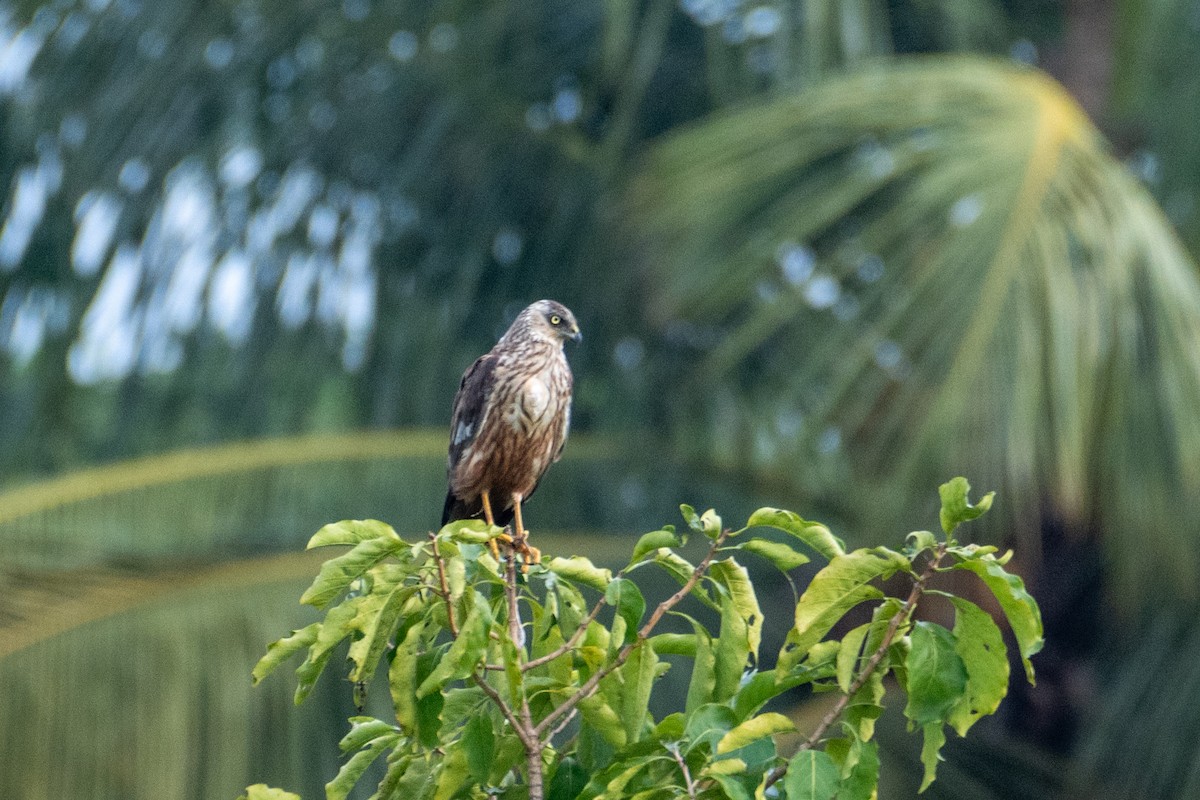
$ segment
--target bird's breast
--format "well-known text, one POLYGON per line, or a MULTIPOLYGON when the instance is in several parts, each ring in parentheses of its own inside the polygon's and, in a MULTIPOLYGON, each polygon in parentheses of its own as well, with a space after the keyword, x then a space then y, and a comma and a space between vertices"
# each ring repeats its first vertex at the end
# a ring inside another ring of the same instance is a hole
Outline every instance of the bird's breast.
POLYGON ((520 385, 508 414, 507 421, 514 428, 527 433, 541 424, 546 417, 551 403, 551 394, 549 385, 543 376, 535 375, 525 379, 520 385))

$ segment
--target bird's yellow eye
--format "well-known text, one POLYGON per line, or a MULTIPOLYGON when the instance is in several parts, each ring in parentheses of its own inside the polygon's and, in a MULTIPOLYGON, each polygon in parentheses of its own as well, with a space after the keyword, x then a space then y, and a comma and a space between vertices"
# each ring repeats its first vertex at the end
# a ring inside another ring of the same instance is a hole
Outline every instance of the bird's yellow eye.
POLYGON ((559 315, 550 315, 550 323, 556 326, 561 324, 562 320, 559 315))

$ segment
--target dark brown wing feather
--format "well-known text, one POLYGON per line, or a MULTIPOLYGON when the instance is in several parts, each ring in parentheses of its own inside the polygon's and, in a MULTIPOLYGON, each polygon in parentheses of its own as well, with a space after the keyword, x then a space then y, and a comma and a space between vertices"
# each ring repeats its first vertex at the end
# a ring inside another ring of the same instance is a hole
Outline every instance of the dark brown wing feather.
MULTIPOLYGON (((451 427, 451 437, 449 451, 449 472, 453 472, 464 455, 468 453, 482 426, 488 402, 495 383, 495 369, 499 359, 490 353, 476 360, 464 374, 454 400, 451 427)), ((448 491, 443 510, 442 526, 451 521, 482 516, 482 504, 478 498, 460 499, 452 491, 448 491)), ((496 523, 502 526, 512 519, 512 511, 499 513, 496 523)))

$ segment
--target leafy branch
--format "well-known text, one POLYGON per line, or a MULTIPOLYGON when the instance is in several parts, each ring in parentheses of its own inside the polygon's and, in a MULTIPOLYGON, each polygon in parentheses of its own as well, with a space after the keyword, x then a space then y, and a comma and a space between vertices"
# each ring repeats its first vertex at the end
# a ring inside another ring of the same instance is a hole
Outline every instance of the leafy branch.
MULTIPOLYGON (((256 682, 294 654, 308 653, 297 671, 296 702, 303 701, 339 644, 347 643, 348 678, 366 687, 385 663, 394 719, 355 717, 340 747, 350 756, 325 793, 332 800, 342 800, 373 761, 386 756, 387 766, 376 800, 449 800, 456 797, 648 798, 749 799, 771 787, 783 797, 867 799, 878 782, 879 757, 873 728, 886 696, 883 677, 894 672, 908 697, 904 712, 924 736, 925 787, 934 779, 946 724, 962 736, 980 716, 995 712, 1007 689, 1007 650, 995 620, 972 602, 930 587, 946 570, 972 571, 994 595, 1012 629, 1031 681, 1030 657, 1042 646, 1038 607, 993 548, 958 544, 953 535, 958 525, 987 511, 992 496, 971 505, 965 479, 941 486, 943 539, 925 530, 910 534, 902 550, 879 547, 849 551, 826 527, 780 509, 760 508, 741 529, 726 528, 716 514, 681 507, 687 528, 664 527, 639 538, 629 563, 615 574, 582 557, 556 558, 521 572, 511 556, 498 563, 487 545, 503 531, 473 521, 453 523, 413 545, 379 521, 347 521, 324 527, 308 546, 344 546, 350 549, 326 562, 301 600, 325 611, 325 618, 272 644, 253 672, 256 682), (787 574, 814 556, 825 560, 800 597, 773 669, 759 669, 763 618, 749 573, 736 559, 747 553, 787 574), (789 718, 762 708, 791 689, 804 686, 840 695, 792 755, 777 752, 774 735, 796 730, 789 718), (671 667, 663 655, 681 656, 691 662, 685 704, 660 720, 648 711, 657 682, 671 667), (930 592, 948 597, 956 610, 953 630, 917 619, 918 604, 930 592), (675 579, 679 588, 650 609, 636 580, 649 568, 675 579), (873 619, 834 639, 829 634, 851 608, 874 603, 873 619), (913 578, 907 598, 886 597, 878 584, 900 571, 913 578), (702 558, 693 565, 682 552, 693 534, 707 539, 702 558), (706 626, 685 610, 685 602, 710 609, 720 620, 706 626), (668 613, 692 628, 690 633, 658 632, 668 613)), ((262 787, 250 787, 248 798, 295 797, 262 787)))

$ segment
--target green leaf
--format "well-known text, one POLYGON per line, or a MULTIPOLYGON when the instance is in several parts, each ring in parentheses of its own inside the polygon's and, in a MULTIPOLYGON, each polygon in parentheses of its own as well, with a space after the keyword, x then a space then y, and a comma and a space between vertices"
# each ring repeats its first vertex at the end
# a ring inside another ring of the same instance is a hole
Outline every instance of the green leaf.
POLYGON ((780 733, 796 731, 795 725, 786 717, 779 713, 768 712, 745 721, 735 727, 727 733, 718 741, 716 751, 717 755, 723 755, 746 746, 756 741, 780 733))
POLYGON ((384 721, 372 717, 360 716, 350 717, 351 729, 339 743, 339 748, 343 754, 358 750, 371 741, 381 736, 399 732, 396 727, 384 721))
POLYGON ((399 733, 393 733, 375 738, 367 747, 354 754, 341 768, 335 778, 326 785, 326 800, 344 800, 367 769, 379 756, 399 743, 401 737, 399 733))
POLYGON ((656 653, 663 655, 680 655, 695 658, 697 650, 697 634, 686 634, 664 633, 650 637, 649 641, 653 644, 656 653))
POLYGON ((568 756, 560 761, 550 781, 546 800, 574 800, 588 783, 588 773, 575 758, 568 756))
POLYGON ((723 702, 732 697, 739 687, 752 653, 746 621, 730 597, 723 597, 721 605, 721 618, 720 631, 714 650, 714 678, 713 701, 723 702))
POLYGON ((347 601, 335 607, 328 612, 306 659, 296 670, 298 680, 294 698, 296 704, 300 704, 310 693, 323 670, 335 647, 352 632, 352 624, 357 612, 359 598, 355 601, 347 601))
POLYGON ((883 597, 882 592, 869 583, 877 579, 885 579, 908 564, 907 560, 893 551, 877 548, 873 550, 858 550, 851 553, 834 557, 829 564, 817 573, 797 603, 794 627, 789 637, 794 648, 802 654, 822 639, 842 616, 853 607, 865 601, 883 597))
POLYGON ((707 631, 695 622, 695 653, 684 710, 689 713, 713 700, 715 681, 715 656, 711 639, 707 631))
POLYGON ((637 646, 621 669, 624 685, 622 693, 621 715, 625 728, 627 744, 637 742, 645 725, 658 659, 652 647, 645 640, 641 645, 637 646))
POLYGON ((709 762, 705 767, 702 774, 709 776, 722 775, 732 775, 746 772, 748 766, 745 761, 739 758, 724 758, 720 760, 709 762))
POLYGON ((722 521, 720 516, 716 514, 714 509, 707 509, 700 518, 701 533, 711 539, 716 539, 722 531, 722 521))
POLYGON ((924 792, 932 783, 935 779, 938 762, 942 760, 940 751, 945 742, 945 734, 942 722, 929 722, 922 727, 923 733, 923 742, 921 760, 924 766, 924 772, 922 782, 919 788, 919 792, 924 792))
POLYGON ((607 603, 616 609, 616 613, 625 620, 626 628, 624 643, 629 643, 635 640, 646 608, 645 600, 636 584, 625 578, 616 578, 611 581, 605 590, 605 598, 607 603))
POLYGON ((680 712, 675 712, 663 718, 654 729, 654 737, 659 741, 675 741, 683 738, 686 724, 686 718, 684 714, 680 712))
POLYGON ((324 562, 317 577, 309 588, 301 595, 301 602, 322 609, 348 588, 350 584, 379 562, 405 548, 405 542, 394 536, 373 538, 362 540, 346 553, 324 562))
POLYGON ((876 722, 884 711, 882 703, 885 693, 883 681, 884 673, 883 668, 876 668, 851 699, 845 710, 844 717, 844 725, 860 743, 868 741, 874 736, 876 722))
POLYGON ((386 541, 401 542, 400 538, 391 526, 376 520, 348 520, 324 525, 309 541, 305 549, 339 545, 354 546, 366 541, 381 539, 386 541))
POLYGON ((629 800, 632 793, 628 788, 633 780, 649 766, 655 759, 645 755, 641 755, 635 758, 627 758, 617 762, 614 766, 618 769, 624 767, 604 785, 604 790, 596 796, 598 800, 629 800))
POLYGON ((261 783, 247 787, 246 792, 237 799, 239 800, 302 800, 299 795, 275 788, 271 788, 261 783))
POLYGON ((1035 600, 1027 591, 1020 577, 1006 571, 1001 563, 991 555, 984 555, 979 558, 955 563, 952 568, 973 571, 986 584, 998 601, 1016 638, 1029 683, 1035 683, 1034 670, 1029 658, 1043 648, 1043 628, 1040 610, 1035 600))
POLYGON ((700 517, 695 511, 693 507, 687 504, 680 504, 680 512, 690 529, 698 533, 703 532, 704 527, 700 517))
POLYGON ((823 524, 806 521, 793 512, 775 508, 765 507, 759 509, 752 514, 747 523, 747 527, 771 527, 785 532, 799 539, 829 560, 844 554, 844 544, 823 524))
POLYGON ((970 601, 956 597, 951 597, 956 613, 953 631, 958 655, 962 660, 968 676, 965 693, 949 714, 948 721, 960 736, 965 736, 968 730, 980 717, 994 713, 1007 692, 1010 670, 1002 634, 989 614, 970 601))
POLYGON ((255 685, 276 669, 280 664, 300 651, 309 647, 316 641, 321 627, 321 623, 315 622, 299 630, 294 631, 288 636, 269 644, 267 651, 256 664, 252 671, 252 681, 255 685))
POLYGON ((571 584, 556 580, 553 585, 553 593, 555 598, 559 620, 560 633, 565 640, 577 629, 586 613, 584 599, 580 592, 571 584))
POLYGON ((936 537, 929 531, 922 530, 909 533, 906 539, 906 543, 904 549, 905 554, 911 557, 915 557, 923 551, 934 549, 938 543, 936 537))
POLYGON ((620 717, 607 700, 603 694, 597 693, 581 701, 578 705, 584 723, 600 734, 601 737, 613 747, 618 749, 624 747, 627 741, 626 728, 620 717))
POLYGON ((939 487, 941 502, 940 521, 944 531, 949 537, 960 523, 975 519, 988 511, 992 504, 996 492, 989 492, 973 506, 968 499, 970 485, 964 477, 957 477, 939 487))
POLYGON ((721 787, 725 797, 729 800, 754 800, 756 795, 752 793, 752 787, 747 787, 744 776, 737 774, 729 775, 709 769, 704 772, 721 787))
POLYGON ((871 627, 871 623, 865 623, 848 632, 841 641, 837 657, 837 683, 843 693, 848 692, 853 678, 856 665, 865 639, 871 627))
POLYGON ((836 800, 874 800, 878 786, 880 765, 877 743, 857 741, 859 751, 849 774, 843 777, 836 800))
POLYGON ((961 658, 957 655, 955 637, 948 629, 934 623, 920 621, 915 624, 910 637, 911 649, 907 659, 907 685, 908 701, 904 714, 917 725, 946 721, 950 711, 961 699, 966 688, 967 674, 961 658))
POLYGON ((681 538, 675 531, 674 526, 669 525, 659 530, 646 533, 640 537, 634 548, 632 556, 629 562, 630 565, 637 563, 647 554, 660 548, 667 548, 679 546, 683 543, 681 538))
POLYGON ((787 572, 809 562, 810 558, 784 543, 758 538, 751 538, 736 545, 725 549, 747 551, 767 559, 781 571, 787 572))
POLYGON ((482 785, 487 784, 495 752, 495 740, 492 719, 488 713, 477 713, 471 717, 464 727, 461 741, 470 774, 475 783, 482 785))
POLYGON ((406 751, 402 748, 398 747, 388 754, 386 761, 387 766, 384 776, 378 785, 375 793, 370 796, 367 800, 396 800, 400 797, 399 786, 415 760, 413 754, 406 751))
POLYGON ((808 682, 812 679, 805 675, 786 675, 778 676, 776 669, 756 673, 741 685, 733 699, 733 706, 738 720, 745 720, 757 711, 769 700, 797 686, 808 682))
POLYGON ((685 730, 685 739, 689 742, 688 753, 702 746, 708 746, 712 751, 725 734, 734 728, 737 722, 733 710, 726 705, 712 703, 701 706, 689 714, 685 730))
POLYGON ((391 785, 391 794, 382 795, 377 800, 426 800, 431 794, 435 760, 426 756, 407 757, 394 758, 395 753, 389 758, 390 766, 388 775, 384 778, 391 785))
POLYGON ((370 681, 402 614, 406 605, 420 588, 416 586, 398 586, 386 594, 373 594, 366 597, 359 607, 351 626, 362 635, 350 645, 348 656, 355 665, 350 674, 350 680, 366 683, 370 681))
POLYGON ((443 747, 445 755, 438 771, 435 789, 432 800, 451 800, 467 782, 469 777, 468 758, 463 741, 459 740, 451 743, 443 747))
POLYGON ((404 730, 411 735, 416 731, 418 722, 416 696, 418 654, 422 646, 426 622, 422 620, 411 626, 399 642, 389 669, 389 688, 392 698, 397 720, 404 730))
POLYGON ((747 570, 731 558, 713 562, 710 567, 710 576, 725 589, 733 604, 734 609, 742 618, 745 624, 749 654, 756 664, 758 659, 763 621, 763 615, 747 570))
POLYGON ((840 771, 829 755, 822 751, 809 749, 801 751, 789 760, 787 773, 784 778, 784 787, 788 800, 832 800, 837 793, 840 783, 840 771))
POLYGON ((460 542, 476 544, 484 544, 502 534, 503 528, 496 526, 489 526, 485 520, 477 519, 467 519, 450 522, 439 531, 438 536, 460 542))
POLYGON ((545 565, 548 570, 566 579, 580 583, 603 592, 613 578, 611 570, 596 567, 590 559, 582 556, 574 556, 570 558, 555 557, 545 565))
MULTIPOLYGON (((439 746, 442 721, 442 713, 448 692, 443 690, 432 692, 418 699, 415 706, 416 720, 416 738, 422 747, 429 749, 439 746)), ((416 682, 419 687, 441 664, 448 648, 441 647, 418 654, 416 670, 416 682)))
POLYGON ((422 698, 438 690, 449 681, 468 677, 473 671, 475 665, 485 656, 488 640, 488 631, 491 621, 487 603, 482 598, 478 598, 466 620, 462 623, 457 637, 439 661, 434 669, 419 686, 416 693, 417 699, 422 698))

